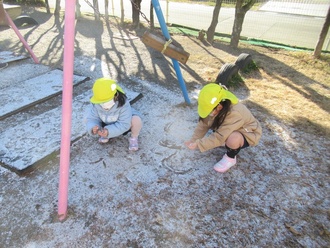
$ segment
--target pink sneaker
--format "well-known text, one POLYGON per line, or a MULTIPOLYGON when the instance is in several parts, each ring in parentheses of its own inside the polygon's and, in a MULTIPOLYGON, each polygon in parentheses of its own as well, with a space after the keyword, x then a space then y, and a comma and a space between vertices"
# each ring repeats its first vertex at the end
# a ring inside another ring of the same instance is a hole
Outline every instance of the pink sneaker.
POLYGON ((138 138, 131 138, 133 137, 129 138, 129 150, 132 151, 137 151, 138 149, 138 138))
POLYGON ((214 170, 216 170, 218 172, 223 173, 229 170, 232 166, 236 165, 236 156, 235 158, 231 158, 229 157, 225 154, 221 160, 217 163, 214 166, 214 170))

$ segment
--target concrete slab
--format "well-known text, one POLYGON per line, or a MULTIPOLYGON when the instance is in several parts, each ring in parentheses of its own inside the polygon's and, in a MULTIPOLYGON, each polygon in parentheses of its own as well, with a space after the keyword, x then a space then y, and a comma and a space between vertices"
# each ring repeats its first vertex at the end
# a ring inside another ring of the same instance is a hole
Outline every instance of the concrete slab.
POLYGON ((48 66, 34 63, 32 60, 28 59, 29 60, 22 60, 15 62, 7 64, 8 66, 4 69, 1 72, 0 88, 6 88, 14 82, 20 81, 21 82, 38 76, 46 73, 49 72, 55 68, 51 68, 48 66))
MULTIPOLYGON (((56 69, 41 75, 25 81, 21 82, 14 82, 10 84, 5 86, 1 85, 2 90, 0 94, 0 105, 2 106, 0 110, 0 120, 31 106, 44 101, 61 93, 62 91, 63 75, 63 71, 56 69)), ((73 81, 73 85, 77 85, 83 82, 88 79, 87 77, 74 75, 73 81)))
POLYGON ((29 57, 28 55, 19 55, 12 53, 14 52, 8 51, 0 51, 0 63, 8 63, 20 60, 25 59, 29 57))
MULTIPOLYGON (((60 150, 61 136, 61 122, 62 106, 58 107, 17 125, 9 128, 0 134, 0 138, 1 142, 0 147, 0 162, 2 166, 18 174, 30 171, 42 161, 60 150)), ((86 93, 79 95, 73 99, 72 116, 71 141, 74 141, 85 135, 86 132, 83 120, 85 110, 89 102, 91 96, 91 92, 86 92, 86 93)), ((142 96, 140 93, 129 91, 124 88, 129 100, 132 104, 142 96)))

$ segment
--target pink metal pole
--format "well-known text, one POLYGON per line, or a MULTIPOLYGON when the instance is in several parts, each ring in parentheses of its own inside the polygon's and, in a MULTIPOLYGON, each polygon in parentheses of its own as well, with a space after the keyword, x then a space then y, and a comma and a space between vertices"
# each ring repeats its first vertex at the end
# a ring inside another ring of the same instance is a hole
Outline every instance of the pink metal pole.
POLYGON ((32 57, 34 61, 34 62, 38 64, 39 62, 37 58, 30 47, 29 46, 23 37, 20 33, 18 29, 14 23, 11 19, 7 12, 5 10, 5 14, 7 19, 8 24, 12 27, 16 34, 19 38, 20 40, 28 51, 32 57))
POLYGON ((59 192, 58 209, 58 217, 60 221, 66 220, 67 212, 69 174, 70 158, 70 152, 71 130, 72 106, 73 80, 74 56, 75 13, 75 8, 76 0, 66 0, 65 7, 65 19, 64 42, 64 60, 62 104, 62 124, 60 158, 59 192))

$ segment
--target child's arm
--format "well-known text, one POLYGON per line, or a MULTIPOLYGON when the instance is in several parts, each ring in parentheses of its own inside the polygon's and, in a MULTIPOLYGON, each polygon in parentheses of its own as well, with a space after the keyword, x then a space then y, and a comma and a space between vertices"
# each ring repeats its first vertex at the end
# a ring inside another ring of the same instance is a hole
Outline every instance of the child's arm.
POLYGON ((101 129, 102 122, 98 115, 96 110, 92 104, 88 109, 86 115, 85 121, 86 127, 87 132, 91 135, 97 135, 98 130, 102 130, 101 129))
POLYGON ((207 123, 208 121, 207 119, 203 119, 203 120, 198 121, 198 123, 195 129, 194 128, 194 132, 192 136, 191 141, 195 141, 195 140, 203 138, 208 131, 209 129, 209 127, 207 123))
POLYGON ((191 150, 194 150, 198 148, 198 144, 195 141, 204 137, 207 132, 208 132, 209 128, 207 124, 207 120, 200 120, 197 125, 195 129, 191 139, 188 141, 184 142, 185 146, 191 150))
POLYGON ((193 150, 197 148, 198 147, 197 143, 196 143, 192 141, 188 141, 184 142, 185 146, 191 150, 193 150))

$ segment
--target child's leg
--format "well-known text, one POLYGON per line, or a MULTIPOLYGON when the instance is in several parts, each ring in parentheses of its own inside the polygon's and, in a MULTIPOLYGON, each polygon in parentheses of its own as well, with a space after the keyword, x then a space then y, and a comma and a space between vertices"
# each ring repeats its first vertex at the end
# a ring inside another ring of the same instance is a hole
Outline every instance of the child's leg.
POLYGON ((142 127, 142 121, 140 117, 136 115, 134 115, 133 117, 132 115, 131 126, 131 136, 129 139, 129 150, 132 151, 137 151, 139 148, 138 142, 138 138, 140 131, 142 127))
POLYGON ((132 115, 131 126, 131 136, 132 138, 136 138, 138 137, 140 132, 142 128, 142 121, 140 117, 136 115, 134 115, 133 117, 132 115))
POLYGON ((236 149, 242 147, 244 144, 244 137, 240 132, 236 131, 234 131, 234 132, 230 134, 225 143, 226 143, 226 146, 231 147, 229 148, 236 149))
MULTIPOLYGON (((104 144, 108 142, 109 140, 109 138, 105 137, 99 137, 99 143, 104 144)), ((100 132, 106 125, 103 121, 101 124, 101 128, 99 128, 100 132)))
POLYGON ((214 169, 219 172, 223 173, 230 169, 232 166, 236 165, 236 156, 239 152, 242 149, 249 146, 249 145, 244 136, 239 132, 235 131, 228 137, 225 143, 225 146, 227 150, 226 154, 223 157, 219 162, 214 165, 214 169))
POLYGON ((239 132, 235 131, 228 137, 226 141, 225 146, 227 150, 227 156, 231 158, 235 158, 235 156, 239 153, 240 149, 244 148, 248 146, 249 146, 244 136, 239 132))

